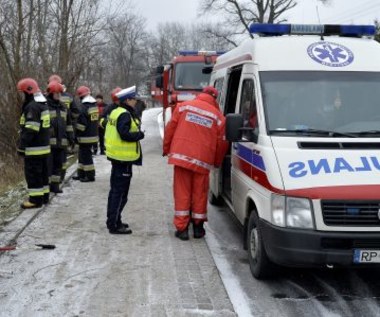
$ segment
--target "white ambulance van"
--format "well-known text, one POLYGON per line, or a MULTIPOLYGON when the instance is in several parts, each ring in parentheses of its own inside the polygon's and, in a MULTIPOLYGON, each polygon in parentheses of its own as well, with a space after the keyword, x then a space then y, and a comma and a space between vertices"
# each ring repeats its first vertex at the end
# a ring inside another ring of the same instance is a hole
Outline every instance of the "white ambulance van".
POLYGON ((248 252, 251 271, 256 278, 262 278, 271 274, 277 265, 316 267, 351 266, 357 267, 379 265, 380 261, 380 44, 373 40, 375 26, 329 25, 252 24, 251 31, 254 37, 218 58, 211 77, 211 82, 219 91, 219 101, 221 109, 227 117, 226 134, 231 143, 231 148, 221 168, 212 172, 210 183, 210 203, 218 203, 222 197, 244 228, 244 245, 248 252))

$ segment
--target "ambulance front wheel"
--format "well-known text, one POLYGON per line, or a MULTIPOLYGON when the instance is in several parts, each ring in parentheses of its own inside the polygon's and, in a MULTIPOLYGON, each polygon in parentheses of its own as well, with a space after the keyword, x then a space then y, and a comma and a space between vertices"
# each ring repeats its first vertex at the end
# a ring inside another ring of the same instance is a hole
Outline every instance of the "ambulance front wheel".
POLYGON ((259 219, 257 214, 255 210, 253 210, 250 215, 248 226, 247 240, 248 252, 249 263, 251 272, 254 277, 258 279, 263 279, 268 277, 273 274, 274 266, 267 256, 264 246, 263 242, 263 238, 261 229, 259 225, 259 219))

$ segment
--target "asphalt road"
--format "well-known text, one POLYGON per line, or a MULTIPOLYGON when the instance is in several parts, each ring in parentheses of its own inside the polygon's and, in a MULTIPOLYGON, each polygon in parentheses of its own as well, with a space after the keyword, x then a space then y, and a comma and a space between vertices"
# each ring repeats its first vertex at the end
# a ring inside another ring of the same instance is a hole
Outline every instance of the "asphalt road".
POLYGON ((380 269, 325 269, 321 270, 313 269, 280 268, 272 279, 264 281, 258 281, 251 275, 249 267, 247 253, 242 246, 242 230, 227 207, 215 207, 209 205, 208 244, 215 259, 222 258, 222 265, 217 267, 221 270, 222 279, 226 274, 229 280, 235 280, 235 289, 230 290, 228 286, 228 280, 225 284, 238 315, 250 315, 263 317, 296 316, 326 317, 335 316, 350 317, 367 316, 380 316, 380 269), (243 313, 239 314, 239 307, 243 313), (236 290, 236 286, 241 288, 236 290), (236 292, 240 296, 235 296, 236 292))

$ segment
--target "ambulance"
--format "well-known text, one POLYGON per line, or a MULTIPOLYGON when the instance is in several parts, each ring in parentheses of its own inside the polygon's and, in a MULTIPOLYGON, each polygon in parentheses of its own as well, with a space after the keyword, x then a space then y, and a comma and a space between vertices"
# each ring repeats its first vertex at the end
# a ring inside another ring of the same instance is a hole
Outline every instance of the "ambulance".
POLYGON ((243 227, 244 246, 247 250, 251 272, 258 279, 270 276, 279 265, 298 267, 359 267, 378 266, 380 262, 380 44, 373 39, 376 31, 373 25, 303 25, 281 24, 252 24, 249 28, 254 37, 218 58, 211 76, 211 82, 220 92, 218 98, 221 109, 226 116, 226 137, 232 144, 221 169, 213 171, 210 180, 210 202, 216 204, 224 200, 243 227))

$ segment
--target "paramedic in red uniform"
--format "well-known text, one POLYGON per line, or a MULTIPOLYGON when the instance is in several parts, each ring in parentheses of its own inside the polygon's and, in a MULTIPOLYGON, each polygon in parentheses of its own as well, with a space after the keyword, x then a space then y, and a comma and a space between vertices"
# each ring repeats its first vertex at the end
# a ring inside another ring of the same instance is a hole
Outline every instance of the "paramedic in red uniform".
POLYGON ((168 163, 174 165, 174 182, 173 187, 175 206, 174 224, 176 228, 176 237, 182 240, 189 240, 188 227, 192 219, 194 238, 202 238, 205 234, 203 224, 207 219, 207 198, 209 186, 209 173, 212 168, 220 166, 229 145, 225 139, 225 119, 220 110, 216 100, 218 92, 213 86, 207 86, 194 100, 181 103, 176 108, 165 130, 163 149, 163 155, 169 157, 168 163))

